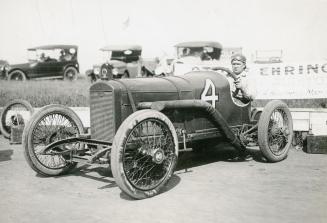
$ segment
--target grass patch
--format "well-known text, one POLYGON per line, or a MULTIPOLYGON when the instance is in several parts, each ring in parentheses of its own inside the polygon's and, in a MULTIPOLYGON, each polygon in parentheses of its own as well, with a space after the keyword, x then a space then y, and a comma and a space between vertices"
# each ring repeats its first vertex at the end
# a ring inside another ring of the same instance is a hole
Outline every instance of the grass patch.
MULTIPOLYGON (((32 80, 20 82, 0 80, 0 108, 12 100, 17 99, 23 99, 29 101, 33 107, 40 107, 51 104, 60 104, 71 107, 89 107, 89 88, 92 84, 86 79, 79 79, 73 82, 60 80, 48 80, 38 81, 32 80)), ((291 108, 327 108, 327 98, 323 99, 290 99, 282 100, 291 108)), ((252 106, 257 107, 264 107, 270 100, 256 100, 252 102, 252 106)))
POLYGON ((85 106, 85 107, 89 106, 89 88, 92 84, 86 79, 78 79, 77 81, 69 82, 71 81, 54 80, 34 81, 30 81, 20 82, 0 80, 0 107, 2 107, 6 104, 12 100, 17 99, 22 99, 26 100, 31 103, 32 107, 40 107, 51 104, 60 104, 73 107, 85 106))

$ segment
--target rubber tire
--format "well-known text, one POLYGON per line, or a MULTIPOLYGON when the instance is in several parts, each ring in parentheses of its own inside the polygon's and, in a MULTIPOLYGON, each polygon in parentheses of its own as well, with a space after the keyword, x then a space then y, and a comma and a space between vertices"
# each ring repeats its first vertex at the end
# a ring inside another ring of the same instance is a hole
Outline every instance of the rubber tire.
POLYGON ((24 152, 25 158, 28 163, 33 170, 39 174, 46 176, 55 176, 64 174, 76 166, 77 163, 72 163, 63 168, 59 169, 50 169, 44 166, 39 162, 34 153, 31 140, 33 131, 38 121, 45 116, 51 113, 59 113, 70 117, 75 123, 80 133, 84 133, 84 128, 82 123, 80 119, 74 111, 69 108, 62 105, 53 104, 41 108, 39 111, 34 114, 28 123, 25 127, 23 132, 22 143, 24 148, 24 152))
POLYGON ((268 103, 264 108, 260 116, 260 118, 258 124, 258 141, 259 147, 264 156, 267 160, 269 162, 277 162, 282 160, 286 158, 289 150, 292 145, 293 131, 293 123, 291 114, 289 109, 287 105, 283 102, 279 100, 273 100, 268 103), (288 142, 283 151, 280 155, 273 154, 270 149, 268 143, 268 128, 269 122, 271 115, 275 109, 282 109, 285 113, 287 115, 289 131, 288 142))
POLYGON ((28 101, 20 99, 15 99, 6 104, 3 108, 0 117, 0 130, 4 137, 6 138, 10 138, 11 132, 10 130, 6 129, 5 125, 5 121, 8 110, 9 112, 10 107, 14 105, 19 104, 23 105, 31 114, 32 115, 34 111, 34 109, 30 103, 28 101))
POLYGON ((78 71, 77 70, 75 67, 69 67, 65 69, 64 72, 64 76, 63 74, 64 80, 74 81, 77 80, 78 71), (68 73, 71 72, 75 73, 73 75, 73 77, 68 77, 68 73))
POLYGON ((112 147, 111 156, 111 167, 112 173, 117 184, 121 190, 130 196, 135 199, 143 199, 151 197, 157 195, 173 174, 177 162, 178 156, 178 140, 176 132, 174 127, 169 118, 162 113, 151 109, 137 111, 126 118, 119 128, 114 138, 112 147), (149 118, 155 118, 160 120, 164 122, 169 128, 172 134, 175 146, 175 158, 171 167, 171 168, 165 178, 157 188, 147 191, 137 189, 132 186, 126 176, 124 172, 122 160, 123 156, 124 146, 128 136, 134 127, 140 122, 149 118))
POLYGON ((11 71, 8 75, 8 80, 11 81, 26 81, 26 75, 23 71, 19 70, 13 70, 15 71, 11 71), (16 74, 16 73, 21 76, 21 80, 16 80, 12 79, 14 74, 16 74))

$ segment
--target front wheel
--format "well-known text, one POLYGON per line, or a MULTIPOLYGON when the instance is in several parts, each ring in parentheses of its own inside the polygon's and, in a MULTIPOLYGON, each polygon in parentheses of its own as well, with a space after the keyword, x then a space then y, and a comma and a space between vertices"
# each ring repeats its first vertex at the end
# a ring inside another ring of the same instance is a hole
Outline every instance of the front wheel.
POLYGON ((159 193, 163 187, 171 177, 176 166, 178 154, 178 141, 175 129, 172 123, 163 113, 153 110, 140 110, 130 115, 122 124, 119 128, 114 138, 111 156, 111 169, 116 182, 121 189, 123 191, 135 199, 142 199, 154 196, 159 193))
POLYGON ((77 79, 78 72, 76 68, 73 67, 69 67, 65 69, 64 74, 64 80, 66 80, 73 81, 77 79))
POLYGON ((45 176, 54 176, 66 173, 76 165, 71 159, 72 154, 83 146, 78 143, 73 143, 66 145, 58 145, 57 147, 50 149, 45 149, 46 146, 56 141, 76 136, 76 134, 81 134, 85 132, 81 121, 74 111, 62 105, 50 105, 42 108, 36 113, 32 117, 24 129, 23 136, 23 143, 25 158, 32 169, 38 173, 45 176))
POLYGON ((293 132, 293 126, 291 114, 286 104, 279 100, 275 100, 270 102, 264 107, 263 111, 260 116, 258 124, 258 141, 259 147, 263 154, 266 159, 270 162, 277 162, 282 160, 286 158, 289 150, 292 144, 293 132))
POLYGON ((11 72, 10 72, 8 76, 8 80, 11 81, 25 81, 26 79, 26 75, 23 71, 19 70, 15 70, 11 72))

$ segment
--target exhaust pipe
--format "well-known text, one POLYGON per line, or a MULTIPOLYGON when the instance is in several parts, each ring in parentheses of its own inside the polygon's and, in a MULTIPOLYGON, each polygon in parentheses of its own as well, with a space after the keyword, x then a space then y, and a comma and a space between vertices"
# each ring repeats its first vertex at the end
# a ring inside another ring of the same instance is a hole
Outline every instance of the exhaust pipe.
POLYGON ((142 102, 138 104, 138 109, 151 109, 159 111, 162 111, 166 109, 182 109, 186 108, 199 109, 205 111, 208 115, 213 121, 216 127, 221 130, 223 134, 234 147, 241 152, 245 152, 245 147, 238 138, 232 131, 223 117, 220 112, 211 106, 208 102, 200 100, 180 100, 176 101, 166 101, 146 102, 142 102))

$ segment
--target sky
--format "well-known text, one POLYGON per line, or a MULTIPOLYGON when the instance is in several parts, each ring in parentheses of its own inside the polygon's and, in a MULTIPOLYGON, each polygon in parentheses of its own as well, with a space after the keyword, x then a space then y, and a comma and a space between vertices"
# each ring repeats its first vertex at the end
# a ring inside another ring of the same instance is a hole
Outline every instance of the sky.
POLYGON ((270 50, 279 49, 283 50, 284 61, 304 61, 327 60, 327 0, 187 0, 115 0, 0 0, 0 59, 5 59, 12 64, 27 61, 27 48, 45 44, 75 44, 79 46, 79 53, 78 57, 82 70, 90 69, 92 65, 101 62, 99 48, 109 44, 140 44, 143 48, 143 57, 153 57, 173 54, 173 46, 179 42, 203 40, 218 41, 225 47, 242 47, 244 53, 248 58, 257 50, 270 50))

